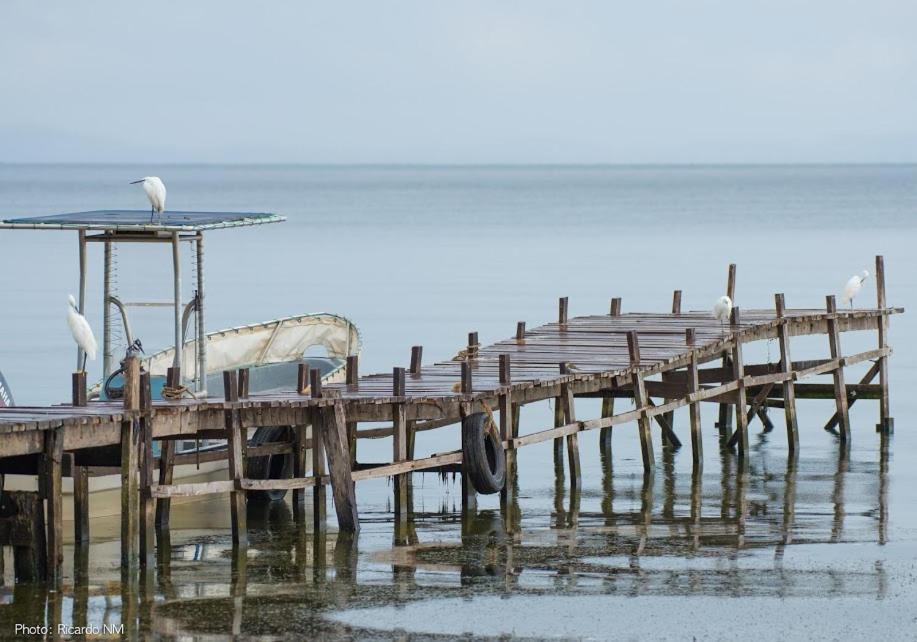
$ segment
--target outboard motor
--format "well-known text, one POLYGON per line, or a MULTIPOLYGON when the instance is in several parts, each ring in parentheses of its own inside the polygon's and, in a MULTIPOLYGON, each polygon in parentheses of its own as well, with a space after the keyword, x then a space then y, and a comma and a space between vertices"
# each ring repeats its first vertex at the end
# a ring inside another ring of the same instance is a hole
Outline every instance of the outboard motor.
POLYGON ((0 372, 0 408, 15 406, 14 405, 13 397, 8 384, 3 376, 2 372, 0 372))

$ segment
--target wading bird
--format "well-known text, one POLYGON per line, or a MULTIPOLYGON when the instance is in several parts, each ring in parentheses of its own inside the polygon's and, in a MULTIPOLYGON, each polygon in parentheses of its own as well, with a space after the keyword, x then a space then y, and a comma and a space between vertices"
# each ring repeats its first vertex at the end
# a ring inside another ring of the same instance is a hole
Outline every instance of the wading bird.
POLYGON ((727 296, 723 296, 718 299, 713 308, 713 313, 715 318, 723 323, 729 321, 733 307, 733 301, 727 296))
POLYGON ((134 184, 142 183, 145 192, 151 204, 151 216, 150 223, 152 223, 154 214, 158 213, 160 217, 165 208, 167 191, 162 181, 159 177, 151 176, 130 183, 134 184))
POLYGON ((84 353, 81 371, 85 371, 87 357, 92 360, 96 359, 97 343, 90 326, 88 322, 83 315, 79 313, 74 297, 69 294, 68 301, 67 322, 73 337, 78 346, 82 349, 84 353))
POLYGON ((865 281, 869 276, 869 272, 865 270, 859 275, 855 275, 850 278, 845 285, 842 297, 842 303, 849 303, 851 309, 853 309, 853 300, 862 288, 865 281))

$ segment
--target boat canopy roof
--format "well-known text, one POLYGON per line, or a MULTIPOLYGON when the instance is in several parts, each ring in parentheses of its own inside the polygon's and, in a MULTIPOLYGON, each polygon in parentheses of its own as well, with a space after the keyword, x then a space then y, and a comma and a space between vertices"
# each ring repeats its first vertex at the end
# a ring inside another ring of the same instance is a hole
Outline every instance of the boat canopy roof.
MULTIPOLYGON (((358 328, 348 319, 339 315, 328 313, 315 313, 277 319, 262 323, 236 327, 209 333, 206 336, 208 374, 243 367, 254 367, 270 364, 300 360, 310 347, 319 346, 324 348, 329 358, 342 360, 350 355, 360 354, 361 338, 358 328)), ((144 359, 144 365, 153 376, 165 375, 169 366, 173 366, 174 348, 169 348, 144 359)), ((183 373, 195 372, 196 341, 192 340, 184 343, 181 366, 183 373)))
POLYGON ((91 230, 115 232, 197 232, 207 230, 259 225, 285 221, 285 217, 271 213, 166 211, 155 215, 152 224, 150 210, 96 210, 92 211, 59 214, 25 218, 13 218, 0 220, 0 229, 86 230, 91 230))

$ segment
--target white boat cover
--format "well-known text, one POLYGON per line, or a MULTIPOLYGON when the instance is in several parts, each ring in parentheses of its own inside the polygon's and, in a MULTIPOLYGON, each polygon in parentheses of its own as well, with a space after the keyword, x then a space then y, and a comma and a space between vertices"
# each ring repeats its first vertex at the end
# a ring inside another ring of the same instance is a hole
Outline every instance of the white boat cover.
MULTIPOLYGON (((345 317, 328 313, 316 313, 285 318, 213 332, 207 334, 207 374, 217 373, 224 370, 300 360, 309 347, 320 346, 325 348, 328 357, 342 359, 346 356, 360 354, 361 340, 357 327, 345 317)), ((166 375, 167 369, 173 365, 174 347, 154 354, 144 360, 144 365, 152 376, 166 375)), ((196 371, 196 340, 190 340, 183 345, 181 371, 187 376, 196 371)))

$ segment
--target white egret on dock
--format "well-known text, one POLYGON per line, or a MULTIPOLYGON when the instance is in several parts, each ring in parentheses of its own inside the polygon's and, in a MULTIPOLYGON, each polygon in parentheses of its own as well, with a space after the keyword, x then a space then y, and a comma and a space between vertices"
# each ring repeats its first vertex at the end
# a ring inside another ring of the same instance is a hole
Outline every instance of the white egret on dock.
POLYGON ((841 299, 843 303, 849 303, 851 309, 853 309, 853 300, 862 288, 865 281, 869 276, 869 272, 865 269, 861 274, 852 276, 847 282, 844 288, 843 294, 841 299))
POLYGON ((161 215, 165 208, 166 198, 167 192, 164 184, 159 177, 150 176, 130 183, 135 184, 142 183, 145 192, 151 204, 151 217, 150 222, 153 223, 153 216, 156 212, 161 215))
POLYGON ((714 306, 713 311, 714 317, 724 323, 726 323, 730 318, 733 307, 733 303, 730 297, 724 295, 718 299, 714 306))
POLYGON ((69 294, 68 301, 67 322, 73 337, 78 346, 83 350, 84 354, 81 371, 85 371, 87 357, 95 361, 97 349, 97 343, 91 328, 85 317, 78 311, 76 302, 74 296, 69 294))

